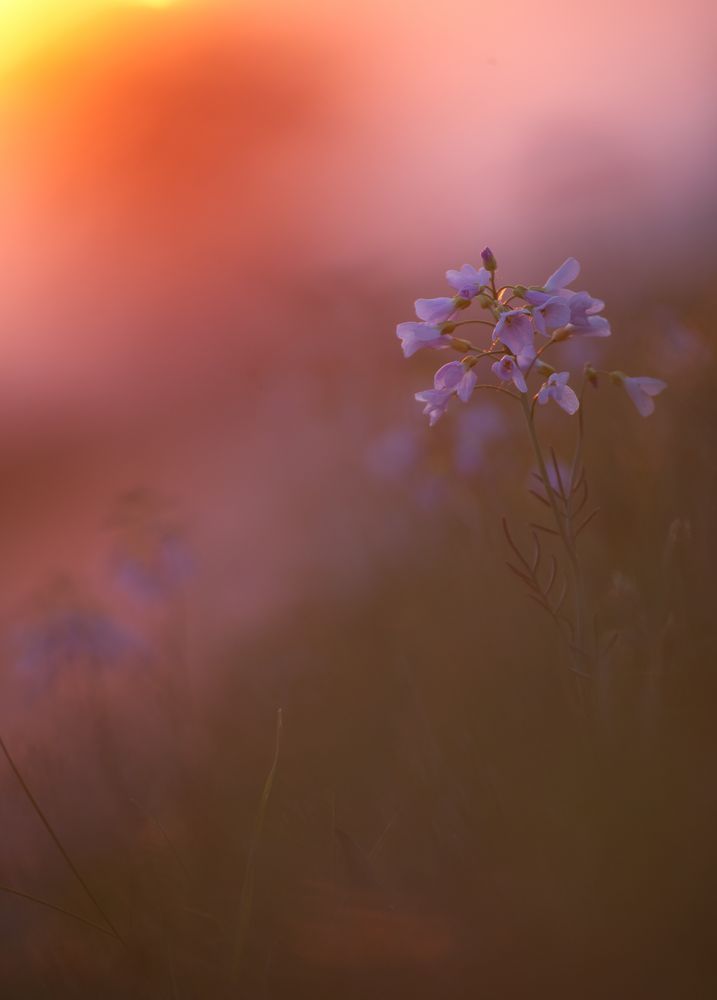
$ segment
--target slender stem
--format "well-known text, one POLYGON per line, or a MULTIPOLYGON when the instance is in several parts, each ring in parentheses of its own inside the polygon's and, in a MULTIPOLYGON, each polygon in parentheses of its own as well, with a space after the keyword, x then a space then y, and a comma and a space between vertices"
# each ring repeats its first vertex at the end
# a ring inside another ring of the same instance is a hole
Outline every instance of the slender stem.
POLYGON ((6 885, 0 885, 0 891, 20 898, 28 900, 52 910, 61 913, 98 931, 108 936, 113 937, 117 936, 112 931, 102 925, 90 920, 51 902, 6 885))
POLYGON ((264 784, 246 864, 245 874, 239 902, 239 909, 236 934, 231 962, 231 971, 234 979, 238 976, 250 922, 253 899, 254 881, 257 855, 259 851, 264 823, 279 761, 283 723, 283 715, 281 707, 277 712, 276 734, 273 760, 264 784))
POLYGON ((488 384, 477 384, 473 390, 486 389, 497 391, 505 394, 514 399, 518 399, 518 395, 503 387, 498 385, 488 384))
POLYGON ((494 328, 495 324, 489 321, 478 320, 476 319, 467 320, 459 321, 451 325, 456 328, 464 326, 473 324, 484 325, 494 328))
POLYGON ((1 736, 0 738, 0 747, 25 795, 65 861, 70 870, 106 924, 112 934, 121 943, 126 946, 125 942, 110 919, 107 915, 69 855, 44 812, 27 784, 1 736))
POLYGON ((525 394, 521 394, 521 401, 532 445, 548 500, 550 504, 558 533, 561 539, 570 565, 573 587, 575 622, 575 636, 574 647, 577 672, 582 673, 584 619, 582 585, 581 573, 571 529, 569 528, 566 517, 560 513, 554 490, 550 482, 545 461, 535 427, 532 408, 525 394))

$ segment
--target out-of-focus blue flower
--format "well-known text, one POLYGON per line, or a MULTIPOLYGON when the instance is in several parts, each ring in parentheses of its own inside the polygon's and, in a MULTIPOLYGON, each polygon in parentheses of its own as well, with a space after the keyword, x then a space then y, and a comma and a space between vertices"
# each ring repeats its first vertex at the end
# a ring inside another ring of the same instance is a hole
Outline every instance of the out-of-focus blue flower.
POLYGON ((174 520, 160 501, 149 492, 139 490, 128 494, 121 501, 112 523, 115 530, 115 541, 110 561, 112 576, 117 584, 138 599, 149 602, 166 600, 179 590, 193 575, 195 566, 191 550, 174 520))
POLYGON ((384 479, 400 479, 414 469, 421 457, 423 437, 414 426, 408 427, 391 427, 377 438, 369 447, 366 457, 368 468, 378 477, 384 479))
POLYGON ((43 672, 52 676, 67 666, 88 666, 92 667, 114 665, 147 651, 145 641, 116 620, 96 603, 82 595, 71 581, 63 579, 54 583, 36 602, 30 614, 16 628, 13 635, 14 657, 17 666, 20 670, 36 673, 43 672))
POLYGON ((460 475, 472 475, 480 471, 486 460, 487 449, 490 444, 506 435, 506 423, 499 408, 488 401, 461 410, 456 422, 453 453, 456 470, 460 475))

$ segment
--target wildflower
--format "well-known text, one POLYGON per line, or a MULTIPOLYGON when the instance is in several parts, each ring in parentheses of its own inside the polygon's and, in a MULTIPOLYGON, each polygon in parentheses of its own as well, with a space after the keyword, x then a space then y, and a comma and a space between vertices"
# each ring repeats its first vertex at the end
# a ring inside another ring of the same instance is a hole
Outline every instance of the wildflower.
POLYGON ((648 377, 630 377, 621 372, 611 372, 611 378, 618 384, 622 384, 639 413, 645 417, 650 415, 654 412, 655 406, 653 398, 667 388, 667 383, 659 379, 648 377))
POLYGON ((441 418, 446 411, 447 405, 450 398, 453 393, 452 390, 437 390, 425 390, 415 394, 415 399, 425 404, 423 413, 429 417, 429 426, 434 426, 437 421, 441 418))
POLYGON ((550 298, 554 296, 566 297, 574 294, 567 287, 576 280, 580 272, 580 263, 574 258, 568 258, 560 266, 546 281, 542 288, 532 288, 527 290, 524 297, 531 304, 541 306, 550 298))
POLYGON ((524 309, 504 311, 496 325, 494 331, 494 338, 502 342, 515 355, 524 350, 528 344, 533 345, 533 334, 530 313, 524 309))
POLYGON ((604 302, 591 296, 586 291, 581 291, 570 296, 568 300, 570 329, 572 333, 593 337, 606 337, 612 335, 608 320, 604 317, 596 315, 604 309, 604 302))
POLYGON ((477 376, 474 370, 461 362, 455 361, 442 366, 436 373, 434 379, 434 387, 439 390, 449 389, 454 392, 463 403, 468 401, 477 382, 477 376))
POLYGON ((498 378, 504 381, 511 381, 521 393, 527 392, 527 383, 516 358, 506 353, 499 361, 492 364, 491 369, 498 378))
POLYGON ((423 412, 429 417, 429 425, 433 426, 445 412, 451 396, 455 394, 463 403, 468 401, 477 382, 477 376, 472 368, 456 361, 442 366, 436 373, 434 377, 434 389, 426 390, 415 394, 416 401, 426 403, 423 412))
POLYGON ((419 319, 433 325, 444 323, 449 321, 454 318, 457 310, 455 299, 450 297, 438 297, 434 298, 422 298, 415 301, 415 311, 419 319))
POLYGON ((485 247, 481 253, 481 257, 484 266, 491 274, 497 270, 497 262, 493 253, 489 247, 485 247))
POLYGON ((426 323, 412 321, 414 322, 404 322, 397 325, 396 332, 401 341, 403 353, 407 359, 423 348, 441 349, 450 347, 448 339, 442 336, 441 331, 437 326, 426 323))
POLYGON ((570 372, 555 372, 549 376, 548 380, 542 385, 538 393, 538 401, 542 406, 552 399, 569 414, 573 414, 579 409, 579 401, 574 391, 567 384, 570 372))
POLYGON ((446 275, 449 284, 454 288, 462 299, 471 300, 477 295, 481 288, 490 286, 491 281, 490 274, 486 268, 477 269, 471 265, 465 264, 458 270, 447 270, 446 275))
POLYGON ((564 326, 571 321, 571 306, 565 298, 558 296, 553 296, 547 298, 542 304, 535 307, 532 314, 536 330, 541 334, 545 336, 551 331, 564 326))

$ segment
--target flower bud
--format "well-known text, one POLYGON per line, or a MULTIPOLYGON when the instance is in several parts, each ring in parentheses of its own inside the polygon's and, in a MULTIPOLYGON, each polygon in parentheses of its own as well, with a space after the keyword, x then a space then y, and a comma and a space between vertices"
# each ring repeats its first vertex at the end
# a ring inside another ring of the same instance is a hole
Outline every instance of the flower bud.
POLYGON ((561 342, 567 340, 570 336, 572 331, 569 326, 565 326, 553 332, 551 339, 554 343, 561 342))
POLYGON ((467 341, 463 339, 459 338, 451 337, 451 346, 456 350, 462 353, 465 353, 471 350, 471 344, 467 341))
POLYGON ((548 376, 555 373, 556 369, 554 367, 538 358, 535 362, 535 368, 538 373, 543 375, 548 376))
POLYGON ((484 267, 491 273, 495 272, 497 268, 497 262, 490 248, 485 246, 481 253, 481 257, 484 267))
POLYGON ((585 366, 584 371, 585 377, 590 385, 597 389, 598 387, 598 374, 592 366, 591 364, 587 363, 585 366))
POLYGON ((492 297, 485 294, 481 293, 476 300, 481 308, 485 309, 490 308, 493 302, 492 297))

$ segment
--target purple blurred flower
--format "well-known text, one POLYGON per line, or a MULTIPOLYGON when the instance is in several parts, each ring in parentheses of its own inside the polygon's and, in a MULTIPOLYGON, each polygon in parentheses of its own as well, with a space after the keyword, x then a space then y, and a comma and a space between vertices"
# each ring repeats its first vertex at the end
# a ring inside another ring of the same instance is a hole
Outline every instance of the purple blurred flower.
POLYGON ((422 452, 423 433, 413 424, 409 426, 397 426, 388 428, 370 444, 366 456, 366 460, 369 470, 380 479, 399 479, 411 472, 418 463, 422 452))
POLYGON ((667 388, 667 383, 659 379, 648 377, 632 377, 619 373, 613 373, 622 384, 639 413, 645 417, 654 413, 655 405, 653 398, 667 388))
POLYGON ((438 327, 425 323, 412 321, 398 324, 396 330, 397 335, 400 339, 404 357, 409 358, 422 348, 442 349, 449 347, 449 339, 442 336, 438 327))
POLYGON ((142 601, 160 601, 172 597, 194 573, 195 562, 190 548, 166 503, 149 490, 138 489, 129 492, 121 498, 110 522, 115 532, 115 542, 110 559, 110 569, 115 582, 126 591, 142 601))
POLYGON ((489 287, 491 282, 490 273, 484 268, 476 269, 473 265, 465 264, 458 270, 450 270, 446 271, 446 277, 450 285, 455 288, 461 298, 470 300, 476 296, 482 287, 489 287))
POLYGON ((554 372, 541 387, 538 393, 538 402, 543 405, 552 399, 569 414, 573 414, 579 409, 579 401, 574 391, 567 384, 569 377, 569 372, 554 372))
POLYGON ((485 463, 488 445, 506 435, 506 426, 501 407, 490 402, 483 401, 466 408, 462 408, 455 423, 454 454, 456 469, 460 475, 471 475, 479 472, 485 463))
POLYGON ((194 561, 188 547, 182 538, 177 535, 165 534, 151 540, 150 544, 141 547, 128 545, 116 551, 112 561, 112 569, 115 580, 121 587, 141 600, 155 601, 167 598, 194 574, 194 561))
POLYGON ((491 369, 498 378, 504 381, 511 381, 521 393, 527 392, 527 384, 516 358, 510 355, 506 354, 498 361, 492 364, 491 369))
POLYGON ((132 656, 146 651, 146 642, 117 622, 98 606, 81 596, 71 581, 62 579, 56 582, 41 598, 33 614, 15 632, 16 663, 20 669, 34 672, 42 670, 54 675, 64 667, 76 665, 98 666, 115 664, 132 656))
POLYGON ((455 317, 457 310, 455 299, 451 297, 438 297, 434 298, 422 298, 415 301, 415 311, 418 318, 428 324, 435 325, 448 322, 455 317))

